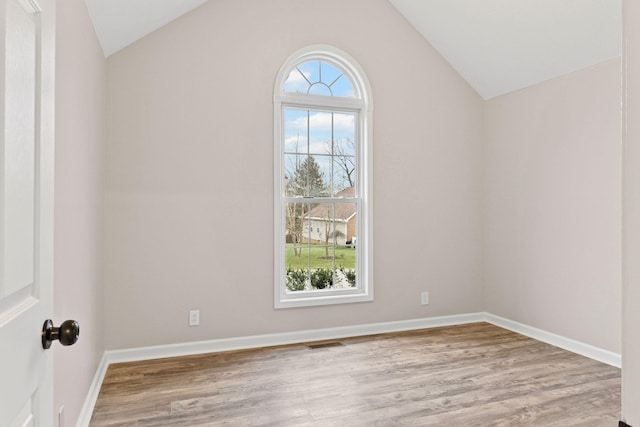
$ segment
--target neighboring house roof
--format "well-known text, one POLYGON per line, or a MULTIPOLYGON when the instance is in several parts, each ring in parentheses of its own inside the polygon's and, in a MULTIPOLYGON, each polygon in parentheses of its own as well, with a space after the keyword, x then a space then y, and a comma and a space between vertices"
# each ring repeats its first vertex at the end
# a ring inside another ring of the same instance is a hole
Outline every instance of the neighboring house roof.
MULTIPOLYGON (((337 221, 348 221, 356 215, 356 207, 355 203, 335 203, 335 209, 334 216, 337 221)), ((329 204, 320 204, 312 209, 311 209, 305 217, 306 218, 321 220, 326 220, 330 219, 329 204)), ((337 193, 334 197, 338 198, 342 197, 351 198, 355 196, 355 187, 349 187, 337 193)))

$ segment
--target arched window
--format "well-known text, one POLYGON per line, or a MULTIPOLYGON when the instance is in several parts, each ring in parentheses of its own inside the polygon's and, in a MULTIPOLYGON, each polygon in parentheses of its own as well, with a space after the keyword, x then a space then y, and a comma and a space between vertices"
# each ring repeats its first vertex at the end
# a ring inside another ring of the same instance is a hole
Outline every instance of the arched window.
POLYGON ((371 123, 372 107, 371 90, 363 70, 348 54, 329 46, 310 46, 294 53, 282 66, 276 79, 274 95, 275 239, 275 308, 368 301, 373 299, 371 187, 372 168, 371 159, 371 123))

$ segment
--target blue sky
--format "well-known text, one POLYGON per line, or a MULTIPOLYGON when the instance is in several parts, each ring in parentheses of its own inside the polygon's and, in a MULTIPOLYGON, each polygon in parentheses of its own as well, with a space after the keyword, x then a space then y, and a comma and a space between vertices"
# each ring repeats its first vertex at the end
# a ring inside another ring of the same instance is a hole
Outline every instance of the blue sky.
POLYGON ((336 67, 330 64, 315 60, 317 61, 309 61, 299 65, 291 71, 283 86, 284 92, 293 92, 308 93, 322 95, 346 97, 354 98, 354 92, 353 86, 346 75, 336 67))
MULTIPOLYGON (((346 112, 334 113, 309 109, 285 108, 283 113, 284 119, 285 154, 285 167, 291 172, 308 156, 313 156, 315 161, 320 165, 326 184, 333 185, 334 193, 346 188, 348 184, 344 175, 344 168, 339 165, 344 162, 344 158, 335 158, 339 154, 350 157, 352 164, 355 160, 356 113, 346 112)), ((330 96, 354 97, 353 86, 347 77, 337 68, 327 63, 318 61, 310 61, 300 65, 292 70, 283 87, 286 92, 296 92, 330 96)))
POLYGON ((312 156, 319 165, 324 176, 325 182, 330 186, 333 182, 334 193, 346 188, 347 184, 341 163, 346 159, 334 156, 341 153, 355 161, 355 113, 332 113, 309 110, 290 109, 286 108, 284 113, 285 157, 285 167, 291 171, 308 156, 312 156))

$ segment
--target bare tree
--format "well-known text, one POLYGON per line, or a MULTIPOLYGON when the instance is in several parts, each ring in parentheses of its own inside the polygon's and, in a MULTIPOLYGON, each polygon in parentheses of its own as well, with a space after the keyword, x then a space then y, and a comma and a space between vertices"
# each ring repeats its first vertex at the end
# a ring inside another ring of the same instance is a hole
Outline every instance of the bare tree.
MULTIPOLYGON (((315 160, 313 156, 300 156, 296 155, 291 163, 286 167, 285 186, 285 191, 288 196, 306 196, 324 194, 326 191, 326 186, 323 174, 318 164, 315 160)), ((304 229, 303 225, 307 214, 316 204, 304 203, 288 203, 286 207, 286 222, 287 234, 290 236, 292 243, 297 244, 294 248, 294 257, 300 257, 302 253, 302 249, 297 245, 302 242, 304 229)))
MULTIPOLYGON (((349 153, 355 153, 354 138, 335 138, 332 145, 330 141, 327 142, 327 152, 332 155, 334 160, 334 164, 339 170, 340 176, 344 184, 333 190, 336 192, 355 185, 355 159, 354 155, 349 153)), ((333 186, 337 186, 335 182, 333 186)))
POLYGON ((331 224, 332 224, 331 218, 327 218, 327 220, 325 223, 325 256, 328 260, 329 256, 329 241, 331 240, 333 241, 333 245, 335 248, 335 239, 341 237, 345 237, 345 235, 342 231, 334 229, 332 230, 331 224))

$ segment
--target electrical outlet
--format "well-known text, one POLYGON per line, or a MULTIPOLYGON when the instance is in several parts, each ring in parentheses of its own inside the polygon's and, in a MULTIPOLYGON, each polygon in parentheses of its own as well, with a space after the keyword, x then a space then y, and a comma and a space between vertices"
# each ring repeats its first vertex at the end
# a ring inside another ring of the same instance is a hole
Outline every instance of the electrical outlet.
POLYGON ((429 296, 428 292, 425 291, 421 293, 421 304, 424 305, 428 305, 429 303, 429 296))
POLYGON ((189 326, 198 326, 200 323, 200 311, 198 310, 190 310, 189 313, 189 326))

